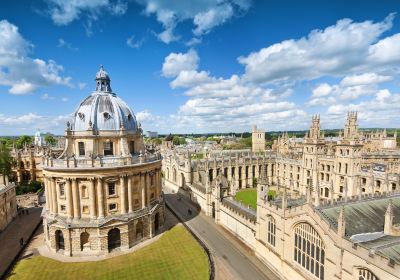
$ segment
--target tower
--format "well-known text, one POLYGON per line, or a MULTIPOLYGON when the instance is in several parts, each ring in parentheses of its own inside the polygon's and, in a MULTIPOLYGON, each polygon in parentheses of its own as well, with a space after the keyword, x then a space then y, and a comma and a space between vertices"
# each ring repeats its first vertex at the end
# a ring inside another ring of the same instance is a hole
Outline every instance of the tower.
POLYGON ((321 135, 320 124, 320 116, 315 114, 312 118, 312 123, 310 128, 305 137, 303 148, 303 162, 302 185, 302 192, 305 193, 308 186, 310 186, 313 194, 317 191, 318 180, 317 178, 318 174, 318 157, 324 154, 324 146, 325 142, 321 135))
POLYGON ((336 145, 335 160, 334 168, 335 168, 334 180, 335 184, 334 183, 335 192, 340 197, 356 195, 358 193, 357 184, 357 174, 361 167, 361 153, 363 145, 358 129, 357 118, 357 112, 348 112, 347 118, 342 139, 339 140, 336 145), (345 181, 347 185, 345 189, 345 181), (345 193, 346 189, 348 193, 345 193))
POLYGON ((253 126, 252 135, 252 152, 264 152, 265 150, 265 131, 259 129, 258 130, 256 125, 253 126))

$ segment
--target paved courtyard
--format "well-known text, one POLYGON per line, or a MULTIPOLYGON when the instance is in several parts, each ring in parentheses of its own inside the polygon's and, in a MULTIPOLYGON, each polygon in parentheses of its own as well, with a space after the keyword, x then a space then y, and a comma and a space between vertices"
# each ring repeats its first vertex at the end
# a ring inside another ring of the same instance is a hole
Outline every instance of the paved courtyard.
POLYGON ((41 217, 42 207, 36 208, 28 208, 29 214, 17 216, 14 221, 10 223, 8 227, 0 235, 0 276, 4 274, 8 267, 12 262, 19 252, 21 248, 20 241, 21 236, 26 243, 26 241, 40 222, 42 218, 41 217))

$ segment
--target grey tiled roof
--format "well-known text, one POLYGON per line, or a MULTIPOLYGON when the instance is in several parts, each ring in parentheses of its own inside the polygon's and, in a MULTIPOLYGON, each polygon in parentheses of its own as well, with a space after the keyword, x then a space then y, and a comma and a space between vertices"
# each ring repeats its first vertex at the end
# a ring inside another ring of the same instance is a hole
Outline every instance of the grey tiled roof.
MULTIPOLYGON (((352 202, 345 205, 346 235, 351 236, 363 233, 382 232, 384 227, 385 213, 390 199, 392 199, 394 215, 393 223, 396 224, 400 223, 400 196, 396 196, 392 197, 384 197, 361 201, 352 202)), ((337 222, 341 206, 341 205, 319 209, 319 213, 335 228, 337 228, 337 222)))

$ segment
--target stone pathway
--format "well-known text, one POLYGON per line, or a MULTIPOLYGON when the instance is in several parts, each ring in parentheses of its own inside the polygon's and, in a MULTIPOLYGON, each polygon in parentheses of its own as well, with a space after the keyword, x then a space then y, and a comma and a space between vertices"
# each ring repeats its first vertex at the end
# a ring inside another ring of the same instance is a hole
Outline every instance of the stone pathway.
POLYGON ((26 243, 26 241, 40 222, 42 218, 41 215, 42 207, 35 208, 28 208, 29 211, 29 215, 22 215, 16 217, 0 235, 0 279, 2 276, 18 254, 21 249, 20 240, 21 236, 26 243))
POLYGON ((156 241, 168 230, 179 223, 175 216, 166 209, 166 219, 164 225, 164 232, 161 232, 151 239, 148 239, 138 244, 126 251, 115 251, 107 255, 91 256, 71 257, 63 255, 50 251, 44 243, 44 237, 43 226, 39 227, 35 234, 30 243, 22 255, 20 259, 28 258, 30 257, 39 255, 57 260, 63 262, 82 262, 97 261, 106 259, 122 255, 136 251, 156 241))

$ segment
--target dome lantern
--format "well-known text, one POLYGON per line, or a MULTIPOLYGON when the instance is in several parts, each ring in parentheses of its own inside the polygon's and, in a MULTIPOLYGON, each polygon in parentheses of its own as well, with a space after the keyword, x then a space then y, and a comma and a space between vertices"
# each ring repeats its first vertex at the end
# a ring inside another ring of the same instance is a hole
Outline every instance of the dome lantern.
POLYGON ((99 70, 96 74, 96 91, 101 92, 112 92, 111 86, 110 83, 110 79, 108 74, 104 69, 103 65, 101 65, 99 70))

